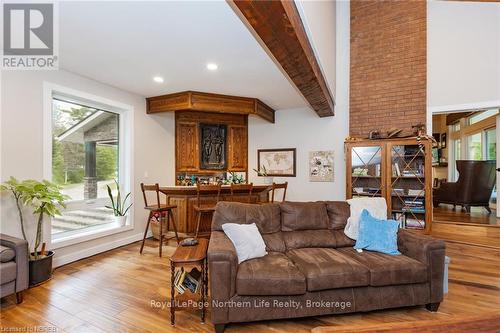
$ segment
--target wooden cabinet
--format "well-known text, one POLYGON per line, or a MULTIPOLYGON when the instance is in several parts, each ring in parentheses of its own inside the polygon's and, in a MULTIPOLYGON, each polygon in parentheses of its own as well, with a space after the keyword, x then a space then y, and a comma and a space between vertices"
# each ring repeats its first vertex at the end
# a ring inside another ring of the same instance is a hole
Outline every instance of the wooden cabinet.
POLYGON ((176 126, 176 169, 180 172, 188 172, 197 171, 199 162, 198 133, 198 125, 195 123, 178 123, 176 126))
POLYGON ((245 172, 247 168, 248 142, 247 127, 243 126, 230 126, 228 130, 228 171, 245 172))
POLYGON ((347 167, 346 176, 346 198, 363 197, 382 197, 386 199, 388 210, 388 217, 397 220, 403 228, 424 230, 426 234, 430 232, 432 219, 432 142, 426 138, 419 141, 415 138, 408 138, 404 139, 346 141, 345 146, 347 167))
POLYGON ((176 176, 187 174, 204 175, 209 176, 227 172, 243 172, 248 173, 248 116, 244 115, 187 111, 176 111, 175 125, 176 131, 176 176), (227 126, 226 149, 227 167, 221 170, 207 169, 202 169, 200 165, 200 124, 221 124, 227 126))

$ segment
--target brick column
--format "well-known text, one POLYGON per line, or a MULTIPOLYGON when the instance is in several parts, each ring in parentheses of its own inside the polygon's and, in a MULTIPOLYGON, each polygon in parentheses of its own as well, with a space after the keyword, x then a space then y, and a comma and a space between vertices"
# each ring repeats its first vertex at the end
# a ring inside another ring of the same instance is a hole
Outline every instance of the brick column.
POLYGON ((352 0, 351 5, 350 81, 350 136, 366 137, 371 129, 386 131, 391 128, 400 128, 411 132, 411 126, 420 123, 426 124, 426 33, 427 5, 426 1, 409 1, 352 0))

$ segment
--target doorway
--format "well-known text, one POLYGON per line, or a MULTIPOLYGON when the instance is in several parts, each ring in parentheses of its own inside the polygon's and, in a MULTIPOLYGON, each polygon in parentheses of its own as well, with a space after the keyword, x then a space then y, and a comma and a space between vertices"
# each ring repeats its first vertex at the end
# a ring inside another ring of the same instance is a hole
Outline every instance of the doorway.
POLYGON ((500 211, 497 207, 497 194, 496 190, 500 185, 500 181, 496 175, 500 164, 497 158, 496 144, 500 137, 500 118, 499 107, 483 110, 475 110, 437 114, 433 114, 433 135, 436 141, 433 148, 433 221, 438 222, 468 225, 495 226, 500 226, 500 211))

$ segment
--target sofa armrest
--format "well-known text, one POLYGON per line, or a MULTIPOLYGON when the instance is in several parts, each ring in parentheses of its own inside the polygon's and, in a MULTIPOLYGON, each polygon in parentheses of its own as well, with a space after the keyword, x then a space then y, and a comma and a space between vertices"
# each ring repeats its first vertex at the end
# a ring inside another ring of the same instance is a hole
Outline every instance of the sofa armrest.
POLYGON ((407 256, 417 260, 427 265, 428 275, 428 280, 430 284, 430 293, 431 303, 437 303, 442 301, 443 297, 443 283, 445 260, 445 242, 428 236, 418 234, 405 230, 398 230, 398 247, 400 252, 407 256))
POLYGON ((212 298, 218 300, 229 300, 235 293, 236 275, 238 263, 236 251, 232 243, 223 231, 212 231, 208 249, 208 253, 209 271, 210 271, 212 284, 211 291, 212 298))
POLYGON ((236 292, 236 278, 238 263, 236 251, 232 243, 223 231, 212 231, 207 254, 210 276, 210 290, 213 303, 217 302, 216 306, 212 305, 212 322, 216 324, 228 322, 228 307, 227 302, 236 292))
POLYGON ((16 283, 16 292, 22 291, 28 288, 29 280, 28 253, 28 243, 23 239, 21 239, 10 236, 4 234, 0 234, 0 245, 2 245, 11 248, 15 251, 15 259, 17 268, 16 283))

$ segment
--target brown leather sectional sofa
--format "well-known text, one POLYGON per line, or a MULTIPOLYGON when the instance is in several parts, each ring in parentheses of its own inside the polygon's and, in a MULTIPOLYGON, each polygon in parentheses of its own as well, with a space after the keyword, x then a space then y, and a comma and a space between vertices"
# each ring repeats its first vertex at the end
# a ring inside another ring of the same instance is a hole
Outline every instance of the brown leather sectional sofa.
POLYGON ((301 202, 259 205, 225 202, 218 203, 212 222, 212 232, 208 252, 212 306, 212 320, 218 332, 223 332, 226 324, 231 323, 368 311, 406 306, 425 305, 430 311, 436 311, 443 297, 443 283, 445 242, 404 230, 398 231, 398 246, 403 255, 395 256, 366 251, 359 253, 352 248, 355 242, 345 236, 343 230, 350 212, 347 202, 301 202), (225 223, 243 224, 256 223, 266 244, 268 255, 238 264, 235 248, 220 227, 225 223))

